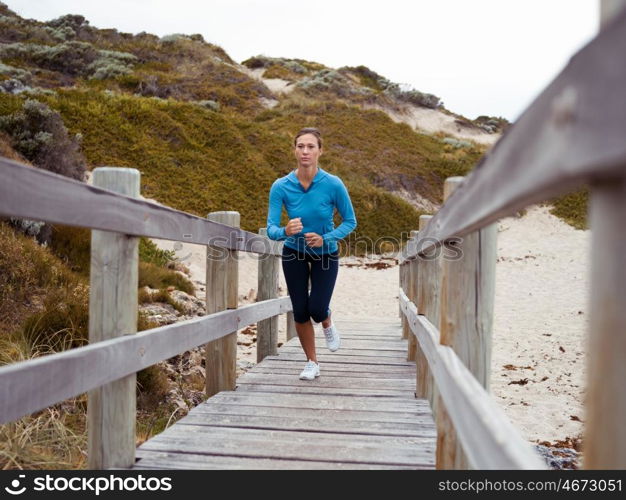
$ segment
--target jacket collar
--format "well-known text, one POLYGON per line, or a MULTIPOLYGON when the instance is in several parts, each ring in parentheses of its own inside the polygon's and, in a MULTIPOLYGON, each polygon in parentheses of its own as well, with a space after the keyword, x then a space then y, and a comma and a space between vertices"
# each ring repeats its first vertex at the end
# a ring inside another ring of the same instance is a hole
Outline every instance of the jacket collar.
MULTIPOLYGON (((319 181, 329 174, 318 165, 317 168, 318 170, 311 183, 311 185, 319 181)), ((296 175, 296 170, 292 170, 287 177, 290 181, 300 186, 301 186, 300 182, 296 175)))

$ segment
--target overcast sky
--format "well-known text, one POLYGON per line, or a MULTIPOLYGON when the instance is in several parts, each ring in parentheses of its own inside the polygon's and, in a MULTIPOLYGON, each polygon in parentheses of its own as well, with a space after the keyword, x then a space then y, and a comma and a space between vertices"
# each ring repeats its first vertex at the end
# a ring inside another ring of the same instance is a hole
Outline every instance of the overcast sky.
POLYGON ((598 24, 598 0, 322 0, 303 2, 280 0, 116 0, 98 1, 76 0, 2 0, 22 17, 47 20, 69 13, 84 15, 92 26, 134 33, 145 31, 161 36, 173 33, 201 33, 207 41, 221 45, 237 63, 258 54, 276 57, 300 58, 319 62, 331 67, 366 65, 394 82, 408 84, 421 91, 435 94, 441 98, 448 109, 471 118, 484 114, 516 119, 540 92, 566 65, 570 57, 595 36, 598 24))

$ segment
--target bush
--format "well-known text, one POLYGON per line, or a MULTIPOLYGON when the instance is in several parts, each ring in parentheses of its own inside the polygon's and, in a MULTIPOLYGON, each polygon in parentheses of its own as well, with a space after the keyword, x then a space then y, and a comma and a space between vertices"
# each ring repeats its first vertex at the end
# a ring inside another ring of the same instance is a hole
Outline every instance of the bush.
POLYGON ((197 101, 196 104, 212 111, 216 112, 220 110, 220 104, 217 102, 213 100, 203 100, 201 101, 197 101))
POLYGON ((186 278, 181 274, 161 267, 148 262, 139 262, 139 287, 147 286, 151 288, 160 289, 165 289, 169 286, 173 286, 177 289, 185 292, 191 295, 195 294, 193 283, 186 278))
POLYGON ((74 39, 76 36, 76 32, 69 26, 64 26, 59 28, 55 28, 47 26, 45 29, 48 34, 53 38, 58 41, 64 42, 65 41, 74 39))
POLYGON ((348 67, 342 68, 338 71, 346 71, 354 74, 359 78, 361 85, 368 87, 376 91, 383 91, 392 83, 382 76, 365 66, 361 65, 356 67, 348 67))
POLYGON ((139 304, 153 303, 156 302, 168 304, 170 305, 181 314, 185 314, 187 311, 184 305, 173 298, 166 289, 161 289, 154 292, 149 291, 144 288, 139 288, 138 299, 139 304))
POLYGON ((5 45, 0 49, 0 57, 11 59, 23 60, 44 68, 75 76, 83 74, 88 66, 98 58, 98 52, 90 43, 75 41, 68 41, 54 46, 50 46, 27 43, 16 43, 5 45))
POLYGON ((137 372, 137 404, 139 409, 148 409, 156 407, 163 402, 169 391, 169 384, 167 376, 163 368, 160 365, 156 364, 137 372))
POLYGON ((89 66, 89 69, 92 74, 89 78, 100 80, 109 79, 114 78, 132 73, 131 69, 121 64, 108 61, 98 60, 89 66))
POLYGON ((308 93, 312 91, 323 92, 331 92, 339 97, 346 98, 356 96, 363 96, 374 93, 371 89, 364 87, 359 87, 352 84, 348 77, 336 70, 328 69, 324 69, 317 72, 310 77, 300 81, 296 86, 308 93))
POLYGON ((432 94, 424 93, 414 89, 403 90, 399 84, 392 83, 385 89, 385 93, 401 101, 410 103, 419 106, 434 109, 438 108, 441 104, 440 98, 432 94))
POLYGON ((260 56, 255 56, 248 59, 242 62, 242 66, 243 65, 251 69, 265 68, 269 67, 272 63, 272 59, 265 56, 258 55, 260 56))
POLYGON ((9 76, 14 79, 18 80, 25 85, 27 85, 31 82, 32 78, 32 74, 27 70, 21 68, 17 68, 12 66, 6 65, 0 62, 0 74, 9 76))
POLYGON ((43 310, 32 315, 25 321, 23 328, 23 335, 33 351, 50 351, 55 352, 85 345, 88 339, 89 311, 89 288, 86 283, 76 282, 66 286, 49 292, 45 298, 43 310))
POLYGON ((82 27, 89 25, 89 21, 86 20, 84 16, 71 14, 68 14, 45 23, 48 25, 55 28, 59 28, 68 27, 74 30, 77 30, 82 27))
POLYGON ((588 219, 589 188, 586 185, 585 187, 552 200, 553 207, 550 211, 550 213, 562 219, 574 228, 584 230, 589 228, 588 219))
POLYGON ((83 74, 88 66, 98 58, 98 53, 92 45, 85 42, 71 41, 49 48, 42 48, 37 55, 37 60, 42 67, 72 75, 78 75, 83 74))
POLYGON ((173 250, 169 251, 160 249, 154 242, 147 238, 141 236, 139 244, 139 257, 140 261, 154 264, 161 267, 167 267, 167 265, 175 259, 175 251, 173 250))
POLYGON ((184 34, 176 33, 178 34, 171 34, 162 36, 159 41, 162 43, 175 43, 182 40, 188 40, 191 38, 190 37, 184 34))
POLYGON ((10 115, 0 117, 0 129, 6 132, 12 139, 12 147, 26 158, 40 168, 59 174, 82 181, 85 173, 85 161, 79 150, 79 137, 70 137, 58 112, 54 111, 45 104, 38 101, 29 99, 24 104, 22 110, 10 115))

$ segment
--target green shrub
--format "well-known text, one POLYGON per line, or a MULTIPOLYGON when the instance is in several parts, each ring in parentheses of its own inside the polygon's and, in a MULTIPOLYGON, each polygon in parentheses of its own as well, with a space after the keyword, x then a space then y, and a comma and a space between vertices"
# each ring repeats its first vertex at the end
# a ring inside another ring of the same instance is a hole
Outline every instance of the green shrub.
POLYGON ((29 85, 32 80, 32 73, 29 71, 21 68, 17 68, 12 66, 6 65, 0 62, 0 74, 6 75, 19 81, 25 85, 29 85))
POLYGON ((89 318, 89 289, 86 283, 78 281, 65 287, 59 288, 48 293, 43 305, 43 309, 27 318, 23 326, 23 336, 33 350, 40 350, 56 352, 70 348, 81 346, 87 343, 89 318))
POLYGON ((158 247, 154 242, 147 238, 141 236, 139 244, 139 257, 141 261, 154 264, 161 267, 167 267, 167 265, 175 259, 175 251, 173 250, 169 251, 160 249, 158 247))
POLYGON ((574 228, 583 230, 589 228, 588 219, 589 187, 585 187, 555 199, 551 200, 553 207, 550 211, 553 215, 559 217, 574 228))
POLYGON ((172 298, 168 291, 165 289, 161 289, 154 292, 146 290, 145 288, 139 288, 138 301, 140 304, 153 303, 157 302, 171 305, 175 310, 184 315, 187 311, 184 305, 172 298))
POLYGON ((66 264, 69 269, 85 277, 89 277, 90 267, 90 255, 91 233, 91 229, 54 224, 48 245, 51 251, 66 264))
POLYGON ((84 26, 89 25, 89 21, 86 20, 84 16, 72 14, 68 14, 59 17, 53 20, 47 22, 46 24, 54 28, 59 28, 68 27, 74 30, 77 30, 84 26))
POLYGON ((40 66, 49 69, 72 75, 79 75, 84 73, 90 64, 94 62, 98 57, 98 51, 89 43, 77 41, 70 41, 51 47, 41 48, 35 57, 40 66))
POLYGON ((76 282, 77 277, 64 266, 62 262, 46 249, 39 246, 32 238, 17 232, 6 223, 0 221, 0 333, 8 333, 21 325, 25 317, 29 315, 34 304, 50 290, 69 286, 76 282))
POLYGON ((60 114, 41 102, 29 99, 24 102, 22 110, 6 116, 0 116, 0 129, 8 134, 12 139, 12 147, 40 168, 78 180, 83 180, 85 171, 85 161, 79 150, 80 138, 76 136, 70 137, 64 125, 60 114))
POLYGON ((165 371, 160 365, 156 364, 137 372, 137 405, 139 410, 150 410, 162 404, 169 391, 169 382, 165 371))
POLYGON ((177 289, 194 296, 194 287, 192 282, 185 278, 182 274, 169 270, 148 262, 139 262, 139 287, 149 286, 150 288, 161 289, 173 286, 177 289))

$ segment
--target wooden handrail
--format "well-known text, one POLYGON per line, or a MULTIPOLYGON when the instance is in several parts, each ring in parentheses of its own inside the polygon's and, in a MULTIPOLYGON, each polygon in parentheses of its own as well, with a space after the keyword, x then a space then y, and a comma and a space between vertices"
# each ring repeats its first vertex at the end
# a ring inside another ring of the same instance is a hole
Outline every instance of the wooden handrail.
POLYGON ((457 434, 462 443, 471 465, 474 469, 546 469, 545 464, 524 439, 483 387, 476 380, 451 347, 439 344, 439 332, 424 316, 417 313, 417 309, 400 287, 399 292, 399 300, 412 332, 415 336, 427 360, 437 385, 437 389, 445 404, 449 416, 452 420, 457 434))
POLYGON ((561 73, 531 105, 480 162, 434 217, 426 230, 421 232, 417 240, 407 243, 402 255, 404 259, 411 259, 450 238, 463 236, 534 203, 546 200, 593 181, 623 176, 626 172, 626 66, 622 63, 626 44, 626 9, 587 45, 576 54, 561 73))
POLYGON ((24 165, 0 156, 0 215, 45 221, 60 224, 115 232, 135 236, 142 236, 233 249, 265 255, 277 255, 276 247, 265 237, 154 203, 126 196, 53 173, 24 165))
POLYGON ((6 423, 140 370, 158 362, 221 337, 255 322, 292 310, 290 298, 285 297, 259 302, 201 317, 57 353, 0 367, 0 424, 6 423))

